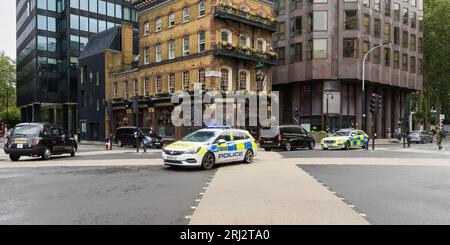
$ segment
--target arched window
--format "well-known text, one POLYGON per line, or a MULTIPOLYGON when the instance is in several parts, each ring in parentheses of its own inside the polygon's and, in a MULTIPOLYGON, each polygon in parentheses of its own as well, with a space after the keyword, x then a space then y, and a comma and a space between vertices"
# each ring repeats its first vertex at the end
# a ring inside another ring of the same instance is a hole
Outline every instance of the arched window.
POLYGON ((147 20, 144 24, 144 36, 149 35, 150 33, 150 24, 147 20))
POLYGON ((227 91, 232 89, 232 72, 231 68, 227 67, 222 67, 221 70, 221 76, 220 89, 223 91, 227 91))
POLYGON ((227 29, 223 29, 222 31, 221 29, 221 41, 224 42, 232 43, 232 35, 231 31, 227 29))
POLYGON ((183 14, 183 23, 188 22, 189 20, 190 15, 189 14, 189 6, 185 6, 184 8, 183 6, 183 12, 182 10, 183 14))
POLYGON ((205 35, 205 31, 200 31, 198 34, 198 50, 199 54, 200 52, 204 52, 206 49, 205 35))
POLYGON ((189 71, 183 71, 182 73, 182 77, 183 91, 189 91, 190 89, 190 84, 189 71))
POLYGON ((175 44, 174 40, 169 40, 168 45, 168 55, 169 57, 167 58, 171 59, 174 59, 176 57, 175 52, 175 44))
POLYGON ((243 90, 248 91, 250 90, 250 72, 246 70, 240 70, 239 73, 239 90, 243 90))
POLYGON ((250 39, 247 35, 243 34, 241 34, 239 38, 239 45, 241 46, 250 47, 250 39))
POLYGON ((205 1, 204 0, 200 0, 198 4, 198 16, 201 17, 205 15, 206 13, 205 1))
POLYGON ((267 50, 267 42, 262 38, 258 38, 256 44, 257 45, 256 49, 261 52, 263 52, 267 50))
POLYGON ((157 75, 155 78, 155 88, 156 94, 161 94, 162 92, 162 77, 161 75, 157 75))
POLYGON ((161 17, 157 17, 156 20, 155 25, 156 23, 155 31, 158 32, 162 30, 162 24, 161 17))
POLYGON ((170 94, 176 93, 175 92, 175 74, 173 73, 169 73, 168 78, 168 90, 170 94))
POLYGON ((149 64, 150 62, 150 52, 149 47, 144 47, 143 53, 145 54, 143 56, 144 60, 144 64, 149 64))
POLYGON ((159 42, 157 45, 156 43, 155 50, 156 58, 156 62, 161 62, 162 60, 162 46, 159 42))
POLYGON ((175 12, 174 14, 173 12, 169 14, 168 17, 168 27, 173 27, 175 24, 175 12))
POLYGON ((185 56, 189 55, 190 51, 189 40, 190 42, 189 38, 190 37, 186 35, 186 36, 183 37, 183 56, 185 56))

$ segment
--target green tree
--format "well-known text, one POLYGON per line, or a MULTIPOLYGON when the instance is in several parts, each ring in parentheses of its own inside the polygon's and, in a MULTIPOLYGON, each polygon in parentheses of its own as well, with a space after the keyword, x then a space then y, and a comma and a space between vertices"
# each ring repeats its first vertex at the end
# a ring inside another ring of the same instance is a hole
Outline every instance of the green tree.
POLYGON ((411 105, 415 107, 411 110, 417 110, 417 117, 423 120, 426 128, 430 125, 431 116, 430 111, 434 109, 439 113, 444 113, 448 118, 450 115, 450 27, 450 0, 426 0, 424 3, 424 40, 423 44, 424 50, 424 62, 423 66, 424 72, 424 85, 422 93, 416 98, 412 99, 414 101, 411 105))
POLYGON ((3 52, 0 55, 0 119, 7 122, 10 127, 20 120, 20 110, 16 106, 16 69, 15 62, 10 58, 3 52))

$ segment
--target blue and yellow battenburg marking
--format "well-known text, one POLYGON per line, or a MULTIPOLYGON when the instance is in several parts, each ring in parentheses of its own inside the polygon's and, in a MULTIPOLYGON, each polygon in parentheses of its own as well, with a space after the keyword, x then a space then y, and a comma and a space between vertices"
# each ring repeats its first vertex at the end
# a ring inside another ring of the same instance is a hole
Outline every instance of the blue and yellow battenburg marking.
POLYGON ((368 141, 368 137, 366 136, 358 136, 356 137, 349 137, 350 143, 351 141, 351 146, 357 146, 364 145, 364 143, 368 141))

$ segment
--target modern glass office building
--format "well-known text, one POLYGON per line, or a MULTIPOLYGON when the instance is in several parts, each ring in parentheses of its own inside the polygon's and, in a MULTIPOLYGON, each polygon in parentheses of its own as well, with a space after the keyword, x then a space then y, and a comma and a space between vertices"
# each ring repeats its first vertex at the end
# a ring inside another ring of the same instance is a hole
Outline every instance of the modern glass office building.
POLYGON ((137 24, 137 14, 131 3, 131 0, 16 0, 17 48, 17 105, 22 108, 22 122, 50 122, 64 127, 69 133, 75 133, 77 117, 77 80, 78 58, 88 41, 90 37, 109 28, 119 25, 124 21, 129 21, 137 24))

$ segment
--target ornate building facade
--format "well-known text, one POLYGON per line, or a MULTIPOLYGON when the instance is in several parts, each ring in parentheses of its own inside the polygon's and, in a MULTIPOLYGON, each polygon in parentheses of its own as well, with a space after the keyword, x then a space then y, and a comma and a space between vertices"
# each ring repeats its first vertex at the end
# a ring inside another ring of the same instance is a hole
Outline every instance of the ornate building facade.
POLYGON ((172 94, 179 91, 192 93, 196 90, 209 91, 270 91, 272 67, 277 64, 276 54, 272 49, 272 35, 276 30, 276 21, 272 17, 273 3, 265 0, 227 0, 223 1, 209 0, 138 0, 133 2, 138 11, 139 31, 139 56, 133 56, 132 40, 125 40, 133 35, 124 30, 122 39, 124 47, 121 52, 112 51, 106 54, 109 60, 106 64, 108 77, 105 89, 105 100, 111 102, 106 124, 107 135, 122 125, 137 125, 141 127, 151 127, 163 137, 179 138, 188 133, 189 128, 173 128, 170 117, 174 107, 171 101, 172 94), (139 101, 139 114, 132 110, 130 101, 139 101), (265 73, 264 79, 257 79, 257 71, 265 73))

